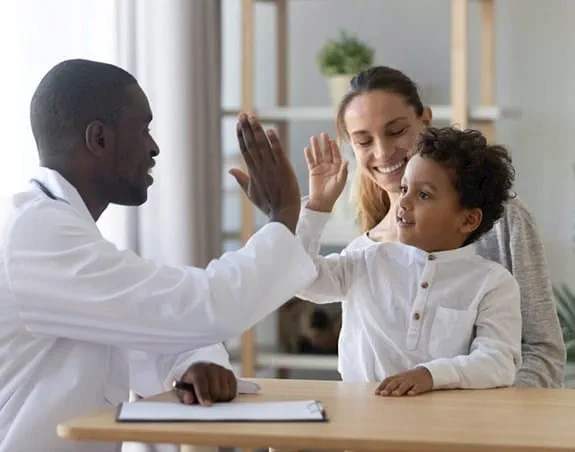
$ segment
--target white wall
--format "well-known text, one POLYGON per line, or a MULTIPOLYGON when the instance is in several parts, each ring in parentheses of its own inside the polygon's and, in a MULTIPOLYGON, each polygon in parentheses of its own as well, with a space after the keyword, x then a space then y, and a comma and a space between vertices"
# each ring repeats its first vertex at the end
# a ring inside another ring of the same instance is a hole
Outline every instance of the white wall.
MULTIPOLYGON (((575 259, 571 242, 575 208, 575 179, 571 168, 575 157, 571 132, 575 127, 575 58, 569 50, 575 41, 575 0, 500 0, 496 2, 497 99, 500 104, 519 107, 523 113, 520 119, 504 120, 497 124, 498 140, 510 147, 517 171, 516 189, 536 216, 546 245, 552 276, 555 281, 568 280, 575 288, 575 259)), ((326 39, 337 36, 341 27, 348 28, 376 48, 375 63, 389 65, 404 70, 419 83, 427 103, 449 103, 450 62, 449 58, 450 0, 363 0, 357 3, 344 0, 289 1, 290 25, 289 74, 291 103, 295 105, 327 105, 328 91, 316 65, 316 54, 326 39)), ((274 7, 260 3, 257 8, 256 105, 273 105, 275 84, 274 49, 274 7)), ((224 105, 238 108, 240 97, 240 4, 239 0, 224 0, 224 105)), ((290 147, 303 191, 307 191, 306 170, 301 150, 311 135, 323 131, 334 132, 333 122, 301 122, 291 126, 290 147)), ((470 93, 472 103, 478 101, 479 57, 479 2, 470 2, 470 93)), ((228 150, 235 147, 233 127, 224 131, 224 142, 228 150)), ((271 341, 273 328, 271 324, 263 330, 263 341, 271 341)))
POLYGON ((521 121, 506 121, 502 124, 498 138, 512 149, 518 177, 517 189, 534 213, 543 235, 548 255, 552 277, 556 281, 568 281, 575 288, 575 258, 571 239, 575 217, 575 177, 573 171, 575 156, 573 133, 575 126, 575 58, 570 50, 575 40, 575 29, 572 24, 575 13, 575 2, 568 0, 508 0, 498 3, 498 78, 498 95, 502 100, 518 105, 522 110, 521 121))

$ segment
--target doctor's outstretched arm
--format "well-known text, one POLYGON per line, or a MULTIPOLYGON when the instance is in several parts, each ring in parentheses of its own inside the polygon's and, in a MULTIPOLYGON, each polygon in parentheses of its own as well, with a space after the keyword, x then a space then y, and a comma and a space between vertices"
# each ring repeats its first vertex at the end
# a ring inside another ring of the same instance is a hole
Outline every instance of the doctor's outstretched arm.
POLYGON ((33 334, 82 340, 157 353, 177 353, 217 343, 238 335, 268 315, 315 279, 316 273, 314 264, 294 235, 300 208, 300 194, 294 171, 275 134, 265 132, 257 121, 242 116, 236 131, 249 174, 236 170, 231 171, 253 203, 268 215, 271 221, 251 237, 242 249, 224 254, 211 262, 205 269, 162 265, 141 258, 130 251, 121 251, 103 238, 95 226, 62 203, 44 202, 21 214, 9 230, 9 245, 4 268, 11 290, 12 302, 19 306, 23 326, 33 334))

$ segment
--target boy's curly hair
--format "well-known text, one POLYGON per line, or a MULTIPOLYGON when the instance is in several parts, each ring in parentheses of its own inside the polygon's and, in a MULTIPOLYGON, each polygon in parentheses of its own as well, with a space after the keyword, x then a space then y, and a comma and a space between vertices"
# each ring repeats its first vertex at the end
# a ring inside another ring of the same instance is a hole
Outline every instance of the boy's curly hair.
POLYGON ((480 208, 483 214, 481 224, 467 239, 465 244, 471 244, 492 228, 496 221, 500 219, 504 212, 506 202, 513 196, 511 190, 515 176, 511 157, 506 148, 500 145, 489 145, 486 139, 479 131, 471 129, 459 130, 452 127, 437 128, 429 127, 420 135, 417 147, 417 151, 421 157, 432 159, 447 168, 453 170, 453 183, 459 194, 460 203, 463 208, 480 208))

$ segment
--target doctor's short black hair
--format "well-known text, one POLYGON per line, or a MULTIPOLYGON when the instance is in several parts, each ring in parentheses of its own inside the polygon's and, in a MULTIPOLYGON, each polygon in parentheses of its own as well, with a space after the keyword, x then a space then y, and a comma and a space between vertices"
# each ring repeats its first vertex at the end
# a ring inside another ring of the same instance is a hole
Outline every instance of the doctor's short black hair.
POLYGON ((462 130, 451 127, 438 128, 428 127, 420 136, 417 145, 417 153, 424 158, 430 158, 444 167, 452 170, 454 185, 459 194, 460 203, 463 208, 479 208, 482 212, 482 221, 478 228, 468 237, 465 244, 472 243, 489 231, 502 216, 505 209, 505 203, 513 196, 512 189, 515 176, 515 172, 510 154, 505 147, 496 144, 490 145, 480 131, 472 129, 462 130))
POLYGON ((37 145, 41 160, 59 157, 74 150, 83 142, 86 128, 91 121, 99 120, 110 125, 114 125, 127 101, 126 91, 129 86, 137 83, 136 79, 126 71, 111 64, 81 59, 73 59, 61 62, 48 71, 39 84, 32 97, 30 108, 30 118, 32 131, 37 145))

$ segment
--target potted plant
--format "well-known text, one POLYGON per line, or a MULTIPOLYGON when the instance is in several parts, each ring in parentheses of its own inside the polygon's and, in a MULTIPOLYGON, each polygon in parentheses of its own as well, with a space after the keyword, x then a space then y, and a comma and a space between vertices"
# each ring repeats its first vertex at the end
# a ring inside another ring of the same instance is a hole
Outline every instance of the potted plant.
MULTIPOLYGON (((566 387, 575 387, 575 293, 564 283, 559 286, 554 286, 553 289, 557 307, 558 315, 566 348, 566 362, 565 383, 566 387)), ((575 225, 574 227, 573 241, 575 245, 575 225)))
POLYGON ((572 364, 575 363, 575 294, 566 284, 562 284, 558 287, 554 285, 553 290, 557 306, 558 315, 563 334, 564 341, 566 346, 567 362, 572 364))
POLYGON ((320 71, 327 79, 330 92, 330 97, 333 104, 337 105, 348 90, 350 81, 354 75, 366 69, 372 65, 374 52, 373 49, 353 35, 342 29, 339 39, 333 39, 326 42, 320 50, 317 56, 317 60, 320 71))

